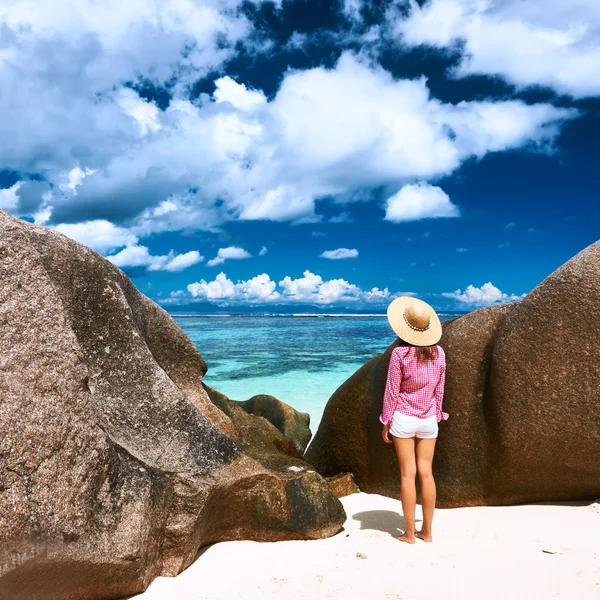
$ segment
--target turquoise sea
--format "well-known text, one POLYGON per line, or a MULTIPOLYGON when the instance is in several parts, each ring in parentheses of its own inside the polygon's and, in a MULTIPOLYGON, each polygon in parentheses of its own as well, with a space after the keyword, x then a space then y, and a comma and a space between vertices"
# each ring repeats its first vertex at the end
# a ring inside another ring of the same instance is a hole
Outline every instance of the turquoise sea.
MULTIPOLYGON (((195 344, 209 367, 204 382, 235 400, 245 400, 257 394, 270 394, 300 411, 309 413, 311 418, 311 432, 316 432, 328 399, 338 387, 365 363, 385 350, 396 338, 384 315, 191 315, 172 315, 183 330, 195 344)), ((441 321, 453 318, 457 314, 440 314, 441 321)))

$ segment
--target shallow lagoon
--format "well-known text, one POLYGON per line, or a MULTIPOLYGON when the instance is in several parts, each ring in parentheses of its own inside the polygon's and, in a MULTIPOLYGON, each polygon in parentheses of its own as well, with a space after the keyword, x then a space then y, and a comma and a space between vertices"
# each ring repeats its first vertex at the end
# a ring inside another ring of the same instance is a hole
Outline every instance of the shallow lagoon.
MULTIPOLYGON (((198 348, 208 366, 205 383, 235 400, 245 400, 257 394, 270 394, 302 411, 310 414, 312 433, 316 432, 328 399, 339 386, 364 364, 385 350, 396 338, 384 315, 311 315, 174 315, 175 320, 198 348)), ((456 314, 440 314, 441 321, 453 318, 456 314)))

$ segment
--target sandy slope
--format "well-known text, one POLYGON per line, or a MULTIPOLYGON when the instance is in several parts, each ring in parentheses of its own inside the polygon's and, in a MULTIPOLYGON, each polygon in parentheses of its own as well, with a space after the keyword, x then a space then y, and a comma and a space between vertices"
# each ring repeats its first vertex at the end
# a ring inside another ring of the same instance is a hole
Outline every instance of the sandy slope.
POLYGON ((529 505, 509 507, 489 507, 437 510, 434 522, 434 542, 430 544, 420 541, 411 546, 395 540, 403 525, 400 502, 382 496, 359 493, 342 499, 348 515, 344 531, 330 539, 309 542, 301 541, 271 543, 231 542, 217 544, 204 550, 193 565, 176 578, 157 578, 144 594, 135 596, 136 600, 226 600, 254 598, 325 598, 382 600, 402 599, 544 599, 561 598, 572 600, 600 600, 600 504, 529 505))

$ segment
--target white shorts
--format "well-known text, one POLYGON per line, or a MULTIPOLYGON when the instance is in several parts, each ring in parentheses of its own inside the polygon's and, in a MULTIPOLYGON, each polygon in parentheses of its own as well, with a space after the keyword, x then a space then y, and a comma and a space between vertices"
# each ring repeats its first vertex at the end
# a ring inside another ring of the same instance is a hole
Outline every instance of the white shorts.
POLYGON ((407 415, 395 410, 390 428, 390 433, 394 436, 400 438, 409 438, 416 437, 420 439, 433 439, 438 437, 438 426, 437 419, 435 415, 424 419, 407 415))

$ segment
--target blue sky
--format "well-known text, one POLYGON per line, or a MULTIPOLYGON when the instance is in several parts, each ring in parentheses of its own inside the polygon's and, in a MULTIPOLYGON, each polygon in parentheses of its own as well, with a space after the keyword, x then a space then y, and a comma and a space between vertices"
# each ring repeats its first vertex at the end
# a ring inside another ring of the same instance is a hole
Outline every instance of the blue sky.
POLYGON ((594 0, 445 0, 415 1, 201 0, 66 1, 13 0, 0 6, 0 135, 11 142, 0 145, 0 208, 28 220, 53 228, 95 249, 124 270, 141 290, 169 310, 382 311, 396 294, 414 294, 442 310, 464 310, 520 298, 561 264, 598 238, 600 215, 596 177, 600 131, 600 5, 594 0))

